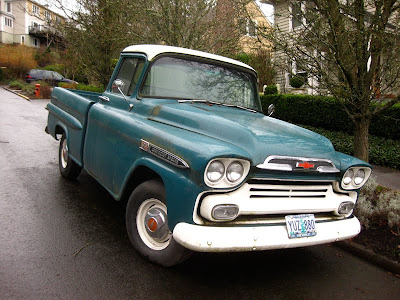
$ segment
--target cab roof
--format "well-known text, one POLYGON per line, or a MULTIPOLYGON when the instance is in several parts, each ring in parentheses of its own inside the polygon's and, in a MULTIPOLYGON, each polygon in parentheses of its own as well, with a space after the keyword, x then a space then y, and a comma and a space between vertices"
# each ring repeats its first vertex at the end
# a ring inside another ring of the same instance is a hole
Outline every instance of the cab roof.
POLYGON ((236 65, 244 68, 249 69, 255 72, 255 70, 250 66, 239 61, 222 56, 200 51, 184 48, 171 46, 161 45, 133 45, 125 48, 122 52, 123 53, 135 52, 144 53, 149 61, 151 61, 157 56, 161 54, 169 53, 178 54, 182 54, 205 58, 236 65))

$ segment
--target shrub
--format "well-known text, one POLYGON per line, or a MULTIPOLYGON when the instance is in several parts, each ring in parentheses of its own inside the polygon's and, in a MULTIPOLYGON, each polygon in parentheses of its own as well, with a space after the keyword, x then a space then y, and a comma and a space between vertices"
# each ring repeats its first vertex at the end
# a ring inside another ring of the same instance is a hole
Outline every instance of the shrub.
POLYGON ((289 82, 290 86, 292 86, 294 88, 299 88, 304 85, 305 81, 305 79, 304 77, 299 75, 296 75, 292 77, 289 82))
POLYGON ((22 91, 28 94, 34 94, 35 90, 35 89, 34 85, 30 84, 26 84, 22 87, 22 91))
POLYGON ((34 56, 36 61, 37 61, 39 66, 43 68, 44 67, 48 65, 55 64, 60 61, 60 55, 57 51, 53 51, 48 47, 43 47, 36 51, 36 52, 34 56))
POLYGON ((93 92, 97 92, 101 93, 104 92, 105 89, 103 87, 91 85, 78 84, 76 87, 76 89, 81 90, 93 92))
MULTIPOLYGON (((265 114, 269 105, 274 103, 276 110, 275 117, 292 123, 308 125, 321 128, 349 133, 354 133, 354 125, 345 112, 341 108, 340 104, 332 97, 305 95, 293 95, 278 94, 274 95, 267 95, 261 96, 261 100, 264 112, 265 114)), ((372 135, 384 137, 391 139, 399 140, 400 138, 400 111, 400 104, 397 104, 387 110, 381 115, 373 117, 370 128, 370 132, 372 135)))
POLYGON ((0 66, 7 67, 7 76, 10 78, 22 77, 28 71, 37 67, 37 63, 34 57, 35 49, 33 48, 22 45, 4 45, 0 47, 0 66))
POLYGON ((40 84, 40 97, 44 99, 50 99, 51 94, 52 90, 51 86, 45 82, 43 81, 39 81, 36 83, 40 84))
POLYGON ((59 87, 86 91, 95 92, 101 93, 104 92, 104 88, 102 87, 91 85, 80 84, 64 83, 59 83, 59 87))
POLYGON ((60 87, 70 89, 76 89, 77 84, 73 83, 60 82, 58 85, 60 87))
POLYGON ((11 81, 9 84, 10 87, 13 88, 18 89, 22 89, 24 85, 24 83, 19 80, 13 80, 15 81, 11 81))
POLYGON ((62 64, 50 64, 52 65, 48 65, 43 68, 44 70, 53 71, 57 72, 63 75, 64 77, 65 73, 65 66, 62 64))
POLYGON ((362 189, 361 189, 355 212, 361 223, 365 228, 369 228, 373 223, 381 226, 386 226, 386 225, 400 233, 400 192, 379 186, 373 176, 371 177, 362 189))
POLYGON ((264 95, 271 95, 278 94, 278 89, 276 85, 274 84, 272 85, 268 85, 264 90, 264 95))
MULTIPOLYGON (((391 168, 400 169, 400 141, 369 135, 369 156, 370 162, 377 165, 391 167, 391 168)), ((353 156, 354 151, 353 146, 353 136, 349 134, 341 132, 330 131, 325 129, 317 128, 305 125, 301 125, 301 126, 310 130, 318 133, 326 137, 330 140, 337 151, 345 153, 353 156)))
POLYGON ((235 57, 235 59, 242 62, 246 64, 249 64, 250 62, 250 58, 249 54, 248 54, 244 52, 242 52, 238 53, 235 57))

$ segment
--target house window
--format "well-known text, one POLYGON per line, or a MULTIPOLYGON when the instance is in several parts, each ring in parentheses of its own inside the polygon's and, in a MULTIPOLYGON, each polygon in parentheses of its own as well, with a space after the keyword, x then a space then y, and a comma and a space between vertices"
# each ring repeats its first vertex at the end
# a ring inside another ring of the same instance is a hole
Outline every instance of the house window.
POLYGON ((254 37, 257 35, 257 25, 255 20, 245 19, 240 22, 239 27, 240 33, 247 36, 254 37))
POLYGON ((297 2, 292 4, 291 9, 291 15, 290 20, 291 24, 291 28, 294 29, 302 25, 303 21, 303 5, 305 5, 301 2, 299 1, 297 2))
POLYGON ((45 11, 44 14, 44 15, 47 20, 51 20, 51 13, 49 11, 45 11))
POLYGON ((4 25, 9 27, 13 27, 13 20, 9 18, 5 17, 4 18, 4 25))
POLYGON ((39 42, 37 38, 35 38, 32 40, 33 46, 38 47, 40 46, 39 42))
POLYGON ((25 38, 23 35, 21 38, 21 44, 24 45, 25 43, 25 38))
POLYGON ((8 2, 6 4, 6 11, 9 13, 11 13, 11 4, 12 3, 8 2))
POLYGON ((40 14, 40 7, 34 4, 32 6, 32 10, 33 14, 38 15, 40 14))

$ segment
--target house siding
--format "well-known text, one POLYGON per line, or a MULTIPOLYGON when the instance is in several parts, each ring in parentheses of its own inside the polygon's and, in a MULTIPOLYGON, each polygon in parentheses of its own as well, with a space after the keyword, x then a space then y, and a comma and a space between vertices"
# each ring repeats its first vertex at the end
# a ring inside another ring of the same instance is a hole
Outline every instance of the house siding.
MULTIPOLYGON (((274 54, 274 59, 277 66, 276 78, 276 82, 279 86, 282 92, 286 92, 287 88, 288 88, 287 83, 288 78, 287 73, 287 59, 282 52, 276 51, 274 54)), ((277 2, 274 7, 275 9, 275 27, 284 32, 289 32, 290 16, 288 2, 283 1, 281 2, 277 2)))
POLYGON ((47 26, 56 23, 56 18, 60 19, 62 23, 65 22, 65 18, 36 2, 28 0, 15 0, 11 2, 11 13, 6 13, 6 3, 4 0, 0 0, 0 17, 1 21, 0 32, 0 43, 11 43, 22 44, 22 40, 26 46, 38 47, 41 44, 39 40, 42 40, 42 44, 46 44, 46 39, 43 35, 41 36, 30 34, 29 29, 33 22, 41 26, 47 26), (13 19, 13 27, 5 26, 4 23, 4 16, 13 19), (40 12, 36 14, 33 13, 33 7, 34 5, 39 8, 40 12), (51 13, 51 18, 50 20, 45 17, 45 12, 47 11, 51 13), (38 42, 36 46, 34 42, 35 38, 38 42))

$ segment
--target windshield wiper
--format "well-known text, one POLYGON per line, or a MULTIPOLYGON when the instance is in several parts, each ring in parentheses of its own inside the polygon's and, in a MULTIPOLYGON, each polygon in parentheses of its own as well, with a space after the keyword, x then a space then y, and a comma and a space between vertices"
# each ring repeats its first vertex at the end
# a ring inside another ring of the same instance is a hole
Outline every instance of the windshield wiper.
POLYGON ((256 110, 241 106, 237 105, 229 104, 213 101, 202 99, 188 99, 186 100, 178 100, 178 103, 204 103, 214 105, 219 105, 228 107, 232 107, 241 109, 255 113, 257 112, 256 110))

